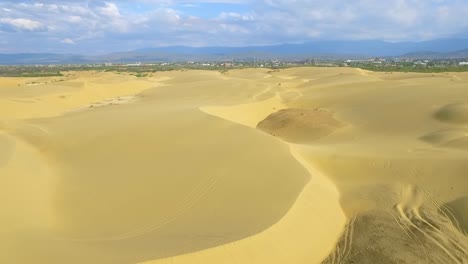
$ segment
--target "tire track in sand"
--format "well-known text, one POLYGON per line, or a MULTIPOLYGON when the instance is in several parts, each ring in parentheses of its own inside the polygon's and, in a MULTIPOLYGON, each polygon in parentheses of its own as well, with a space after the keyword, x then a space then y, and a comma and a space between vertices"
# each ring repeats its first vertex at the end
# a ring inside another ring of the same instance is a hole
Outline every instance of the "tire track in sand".
POLYGON ((445 234, 439 229, 422 216, 420 210, 421 206, 420 201, 422 200, 421 196, 422 194, 413 186, 409 186, 402 192, 402 201, 396 205, 396 209, 404 223, 405 224, 420 232, 429 241, 443 252, 455 263, 460 264, 464 264, 467 256, 464 246, 460 244, 451 237, 450 234, 445 234))
POLYGON ((128 239, 136 237, 141 235, 147 233, 154 231, 172 222, 197 203, 215 186, 219 178, 216 174, 205 178, 194 188, 175 206, 164 216, 160 218, 155 219, 155 221, 147 225, 133 230, 128 232, 112 236, 91 237, 75 238, 59 238, 57 239, 63 241, 82 242, 96 242, 115 241, 128 239))

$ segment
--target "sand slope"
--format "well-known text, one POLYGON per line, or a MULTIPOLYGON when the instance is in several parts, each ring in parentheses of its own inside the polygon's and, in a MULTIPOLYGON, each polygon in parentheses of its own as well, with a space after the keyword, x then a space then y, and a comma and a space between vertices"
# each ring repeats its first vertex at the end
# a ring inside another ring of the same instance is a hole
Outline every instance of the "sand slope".
POLYGON ((221 73, 213 71, 179 71, 155 73, 151 77, 139 78, 125 74, 93 72, 71 72, 62 77, 32 78, 0 78, 0 231, 0 263, 357 263, 468 263, 467 213, 468 179, 467 115, 468 94, 466 73, 419 74, 405 73, 378 73, 346 68, 294 68, 285 70, 251 69, 221 73))

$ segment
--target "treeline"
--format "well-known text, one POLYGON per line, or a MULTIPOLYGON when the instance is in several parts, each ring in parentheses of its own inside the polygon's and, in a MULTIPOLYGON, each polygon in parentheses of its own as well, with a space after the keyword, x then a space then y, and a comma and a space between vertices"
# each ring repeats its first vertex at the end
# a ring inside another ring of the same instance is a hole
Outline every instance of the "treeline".
MULTIPOLYGON (((73 71, 100 71, 105 72, 128 73, 137 77, 147 77, 151 73, 163 71, 205 70, 214 70, 224 72, 234 68, 224 67, 215 65, 207 66, 203 66, 196 64, 169 64, 165 65, 152 65, 130 66, 117 65, 113 66, 88 65, 62 66, 59 65, 51 67, 43 66, 0 66, 0 77, 38 77, 63 76, 62 72, 73 71)), ((468 71, 468 66, 433 64, 429 63, 425 65, 416 65, 412 63, 399 63, 395 64, 387 63, 378 64, 374 63, 350 63, 346 66, 368 70, 382 72, 416 72, 427 73, 450 72, 464 72, 468 71)), ((324 64, 307 65, 301 64, 297 64, 276 66, 271 66, 265 65, 264 68, 275 69, 282 69, 294 67, 311 67, 343 67, 342 63, 331 62, 324 64)), ((244 64, 243 66, 235 68, 245 68, 255 67, 254 65, 244 64)))
POLYGON ((59 76, 63 76, 62 72, 73 71, 94 71, 111 72, 130 73, 137 77, 146 77, 150 73, 166 71, 198 69, 211 70, 223 70, 218 67, 213 66, 211 67, 202 67, 198 65, 185 65, 172 64, 168 65, 153 65, 131 66, 103 66, 93 65, 89 66, 85 65, 81 66, 56 66, 52 67, 40 66, 0 66, 0 77, 40 77, 59 76))
POLYGON ((7 66, 4 66, 0 67, 0 77, 38 77, 59 76, 63 76, 63 75, 59 70, 55 69, 44 68, 30 67, 7 66))
POLYGON ((429 73, 452 72, 468 72, 468 66, 450 65, 433 64, 421 65, 417 65, 410 63, 388 64, 373 64, 355 63, 348 66, 353 67, 360 68, 365 70, 381 72, 410 72, 429 73))

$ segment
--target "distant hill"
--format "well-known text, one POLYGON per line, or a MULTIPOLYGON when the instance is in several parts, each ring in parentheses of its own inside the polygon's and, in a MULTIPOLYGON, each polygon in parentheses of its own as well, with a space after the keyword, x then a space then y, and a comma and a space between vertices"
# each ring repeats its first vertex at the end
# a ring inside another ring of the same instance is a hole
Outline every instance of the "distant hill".
POLYGON ((233 47, 202 47, 200 48, 179 46, 141 49, 134 51, 147 53, 154 52, 202 55, 224 55, 226 56, 236 54, 255 53, 260 52, 270 54, 286 55, 297 54, 306 54, 310 55, 323 54, 328 54, 347 55, 351 54, 365 56, 396 56, 407 53, 421 51, 444 52, 451 52, 468 48, 468 39, 440 39, 431 41, 419 42, 400 42, 396 43, 372 40, 366 41, 317 41, 300 44, 287 44, 267 46, 233 47))
POLYGON ((11 64, 52 64, 81 63, 85 63, 89 61, 83 55, 65 54, 41 53, 20 53, 18 54, 0 54, 0 64, 6 65, 11 64))
POLYGON ((396 43, 372 40, 364 41, 316 41, 299 44, 287 44, 264 46, 232 47, 195 47, 179 46, 161 47, 140 49, 129 52, 121 52, 95 56, 90 56, 71 54, 58 54, 44 53, 0 54, 0 64, 55 64, 120 62, 124 63, 133 62, 167 62, 190 61, 217 61, 233 59, 238 60, 269 59, 305 59, 309 58, 334 59, 350 59, 374 57, 393 57, 424 58, 468 58, 468 39, 440 39, 431 41, 417 42, 400 42, 396 43))
POLYGON ((468 58, 468 49, 465 49, 457 51, 443 53, 439 52, 415 52, 409 53, 399 56, 400 57, 406 58, 421 59, 461 59, 468 58))

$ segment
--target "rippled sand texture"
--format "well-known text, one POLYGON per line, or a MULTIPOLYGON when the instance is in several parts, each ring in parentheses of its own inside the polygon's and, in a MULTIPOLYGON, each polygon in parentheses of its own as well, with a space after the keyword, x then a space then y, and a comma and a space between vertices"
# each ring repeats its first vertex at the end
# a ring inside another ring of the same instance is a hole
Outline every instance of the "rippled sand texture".
POLYGON ((225 73, 210 71, 179 71, 155 73, 145 79, 123 74, 96 72, 69 72, 63 77, 33 78, 0 78, 0 249, 0 263, 373 263, 468 263, 468 73, 421 74, 409 73, 376 73, 346 68, 294 68, 285 70, 254 69, 229 71, 225 73))

